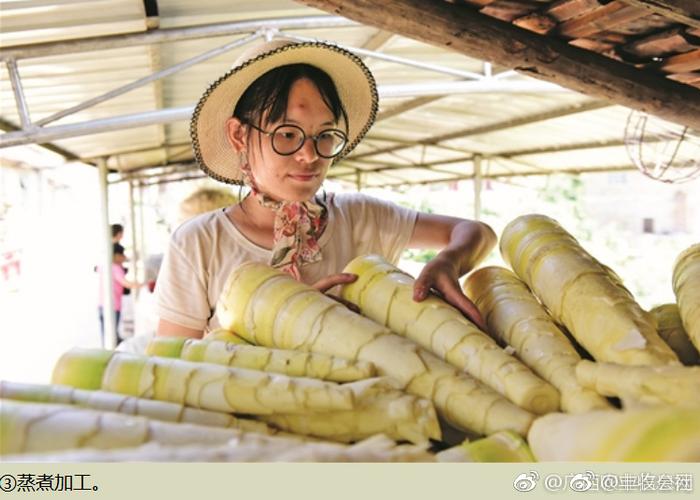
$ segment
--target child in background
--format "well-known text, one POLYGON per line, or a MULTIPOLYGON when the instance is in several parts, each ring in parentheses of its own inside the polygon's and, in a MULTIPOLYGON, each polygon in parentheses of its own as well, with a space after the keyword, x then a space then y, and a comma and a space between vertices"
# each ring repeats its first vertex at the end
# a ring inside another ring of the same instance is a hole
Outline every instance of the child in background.
MULTIPOLYGON (((120 319, 122 304, 122 299, 125 289, 130 289, 140 287, 141 283, 127 281, 125 271, 123 265, 126 259, 124 252, 124 248, 118 243, 113 243, 113 250, 112 273, 115 322, 115 341, 114 346, 118 345, 121 339, 118 333, 118 328, 120 319)), ((105 341, 104 334, 104 312, 103 307, 104 303, 103 288, 103 275, 102 270, 98 265, 99 281, 99 301, 98 312, 100 324, 100 333, 103 346, 105 341)))

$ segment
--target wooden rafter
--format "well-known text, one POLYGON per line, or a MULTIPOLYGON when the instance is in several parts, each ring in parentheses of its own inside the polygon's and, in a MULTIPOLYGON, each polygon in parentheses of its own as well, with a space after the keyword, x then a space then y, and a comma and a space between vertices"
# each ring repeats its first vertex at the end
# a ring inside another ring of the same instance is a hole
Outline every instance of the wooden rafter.
POLYGON ((586 94, 643 111, 700 130, 700 92, 695 88, 669 80, 650 71, 640 70, 629 65, 569 45, 561 40, 539 35, 476 12, 470 7, 455 5, 443 1, 427 2, 420 0, 357 0, 350 2, 339 0, 296 0, 301 3, 428 43, 447 48, 475 57, 509 67, 536 78, 552 82, 586 94))
POLYGON ((688 35, 686 27, 674 27, 674 28, 650 35, 644 36, 628 43, 620 48, 618 52, 642 59, 649 59, 653 57, 660 57, 669 54, 674 54, 688 52, 696 48, 700 48, 700 42, 692 39, 692 35, 688 35))
POLYGON ((546 13, 558 21, 562 22, 580 15, 586 11, 591 10, 600 6, 599 0, 558 0, 551 3, 546 9, 546 13))
POLYGON ((691 72, 700 70, 700 48, 691 52, 675 55, 670 57, 663 62, 661 66, 661 69, 667 72, 674 73, 680 73, 691 72))
POLYGON ((628 5, 620 1, 615 1, 603 6, 602 6, 587 13, 562 23, 556 28, 556 32, 562 36, 569 38, 576 38, 587 37, 595 34, 635 20, 645 16, 649 15, 649 11, 628 5))
POLYGON ((629 5, 645 9, 651 12, 662 16, 677 22, 691 26, 700 28, 700 2, 697 0, 619 0, 629 5))

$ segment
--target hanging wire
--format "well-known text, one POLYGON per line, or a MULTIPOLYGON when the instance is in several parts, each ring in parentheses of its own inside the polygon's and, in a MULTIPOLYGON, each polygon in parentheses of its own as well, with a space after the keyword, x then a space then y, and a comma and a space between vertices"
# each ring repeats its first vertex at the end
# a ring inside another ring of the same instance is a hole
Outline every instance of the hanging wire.
POLYGON ((628 116, 624 133, 624 141, 627 153, 630 159, 643 174, 653 179, 669 184, 687 182, 700 176, 700 137, 698 133, 687 127, 667 122, 661 119, 633 110, 628 116))

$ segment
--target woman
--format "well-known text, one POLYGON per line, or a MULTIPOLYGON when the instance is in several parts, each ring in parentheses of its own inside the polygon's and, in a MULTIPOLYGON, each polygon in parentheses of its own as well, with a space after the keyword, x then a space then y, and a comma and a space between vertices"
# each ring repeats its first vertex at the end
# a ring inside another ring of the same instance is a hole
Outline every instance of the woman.
POLYGON ((190 128, 196 160, 205 172, 218 181, 248 186, 252 192, 240 203, 193 218, 175 231, 158 279, 159 335, 199 337, 217 325, 214 307, 229 272, 248 260, 266 262, 323 292, 358 278, 354 275, 340 272, 349 261, 361 254, 378 253, 395 263, 405 248, 436 248, 442 251, 425 266, 415 283, 414 300, 424 300, 432 288, 479 325, 484 324, 476 308, 463 294, 457 280, 488 254, 497 240, 492 230, 483 223, 445 216, 421 213, 361 194, 330 195, 317 193, 333 162, 350 153, 374 122, 377 109, 377 93, 373 76, 359 58, 340 48, 319 42, 297 43, 274 41, 257 46, 243 55, 232 68, 205 92, 195 109, 190 128))

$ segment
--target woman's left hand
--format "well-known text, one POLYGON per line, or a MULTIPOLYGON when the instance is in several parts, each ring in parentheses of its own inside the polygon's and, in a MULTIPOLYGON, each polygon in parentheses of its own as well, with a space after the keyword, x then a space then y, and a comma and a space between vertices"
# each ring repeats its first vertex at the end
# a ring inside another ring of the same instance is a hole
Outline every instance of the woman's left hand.
POLYGON ((337 273, 339 274, 334 274, 321 279, 312 285, 312 287, 325 294, 329 297, 344 305, 354 312, 360 314, 360 310, 358 306, 353 303, 333 294, 327 293, 330 289, 336 286, 351 283, 357 280, 358 276, 352 273, 337 273))
POLYGON ((438 295, 460 311, 479 328, 485 331, 486 325, 479 311, 472 301, 463 294, 459 282, 459 271, 457 263, 444 256, 438 255, 429 262, 425 266, 415 282, 413 297, 414 301, 420 302, 426 299, 431 291, 438 292, 438 295))

